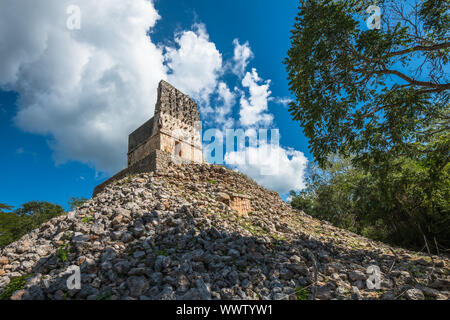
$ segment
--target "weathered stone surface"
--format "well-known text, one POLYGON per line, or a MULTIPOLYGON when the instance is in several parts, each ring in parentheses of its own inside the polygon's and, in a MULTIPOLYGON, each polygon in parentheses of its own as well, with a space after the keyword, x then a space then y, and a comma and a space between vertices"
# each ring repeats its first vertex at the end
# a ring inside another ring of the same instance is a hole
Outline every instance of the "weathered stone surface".
POLYGON ((234 195, 231 200, 229 206, 233 209, 238 212, 239 215, 246 215, 252 211, 251 203, 248 197, 247 197, 240 195, 234 195))
POLYGON ((203 161, 200 132, 200 123, 199 114, 196 103, 189 97, 178 90, 168 83, 162 80, 159 85, 158 90, 158 97, 155 109, 155 116, 129 135, 128 164, 130 166, 143 159, 155 150, 159 150, 164 151, 172 155, 191 161, 202 163, 203 161))
POLYGON ((423 300, 425 299, 424 295, 422 291, 418 289, 408 289, 405 294, 407 299, 410 300, 423 300))
POLYGON ((93 198, 66 216, 55 218, 0 251, 0 294, 17 276, 30 275, 24 287, 16 292, 12 298, 29 300, 46 299, 119 299, 123 300, 154 299, 297 299, 297 288, 306 288, 306 298, 312 298, 314 285, 317 290, 316 299, 449 299, 449 259, 434 256, 433 260, 442 267, 437 268, 422 254, 388 246, 332 226, 293 209, 274 192, 265 189, 243 175, 219 166, 207 164, 183 164, 161 161, 161 166, 156 171, 129 176, 107 185, 93 198), (236 193, 249 201, 253 213, 241 214, 219 200, 223 193, 230 195, 230 201, 236 193), (367 289, 367 266, 378 265, 381 271, 381 290, 367 289), (68 290, 66 282, 70 274, 67 266, 79 266, 82 280, 81 289, 68 290), (66 252, 65 262, 61 261, 61 251, 66 252), (82 221, 86 216, 93 217, 88 223, 82 221))

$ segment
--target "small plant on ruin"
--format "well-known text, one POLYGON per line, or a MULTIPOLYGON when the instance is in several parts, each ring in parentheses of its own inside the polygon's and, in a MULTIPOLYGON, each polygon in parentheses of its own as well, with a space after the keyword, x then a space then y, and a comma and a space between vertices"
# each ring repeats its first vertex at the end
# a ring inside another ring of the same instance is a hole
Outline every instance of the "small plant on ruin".
POLYGON ((11 281, 0 295, 0 300, 9 300, 13 294, 15 292, 24 288, 26 283, 26 281, 29 276, 28 274, 16 278, 12 280, 11 281))
POLYGON ((68 259, 68 254, 69 252, 68 245, 67 243, 58 248, 57 253, 57 258, 62 262, 63 266, 68 259))
POLYGON ((309 292, 308 292, 307 288, 302 287, 299 287, 295 288, 295 293, 297 300, 307 300, 309 296, 309 292))
POLYGON ((88 223, 92 221, 93 219, 93 217, 91 216, 90 216, 83 218, 81 221, 84 223, 88 223))

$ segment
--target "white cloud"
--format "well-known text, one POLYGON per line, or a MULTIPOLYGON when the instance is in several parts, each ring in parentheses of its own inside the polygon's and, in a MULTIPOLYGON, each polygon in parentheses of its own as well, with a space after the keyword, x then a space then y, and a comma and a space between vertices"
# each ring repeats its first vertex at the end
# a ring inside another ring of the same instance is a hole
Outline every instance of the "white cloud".
POLYGON ((290 148, 285 149, 280 146, 266 144, 262 144, 257 147, 248 147, 238 151, 230 152, 225 155, 225 162, 232 167, 248 175, 262 185, 268 188, 276 191, 282 194, 294 190, 300 190, 305 188, 304 175, 307 163, 307 160, 303 153, 290 148))
POLYGON ((284 107, 288 107, 290 105, 288 104, 292 102, 292 99, 288 97, 278 97, 274 99, 274 101, 275 103, 283 105, 284 107))
POLYGON ((236 101, 236 97, 235 93, 231 91, 228 87, 226 83, 221 81, 218 85, 217 91, 218 97, 217 105, 214 109, 215 112, 213 117, 215 122, 224 128, 231 128, 234 124, 234 120, 231 114, 233 106, 234 106, 236 101))
POLYGON ((151 2, 143 0, 128 1, 120 0, 104 0, 98 1, 82 0, 70 1, 58 0, 36 1, 31 4, 28 0, 0 1, 0 87, 17 91, 20 95, 15 123, 25 131, 49 136, 56 162, 61 163, 70 159, 89 163, 99 170, 112 173, 126 164, 127 135, 153 114, 158 81, 166 75, 162 51, 153 44, 145 33, 154 26, 159 16, 151 2), (67 15, 66 10, 69 4, 78 5, 81 9, 82 26, 81 30, 69 30, 66 26, 67 15))
POLYGON ((233 39, 234 50, 233 63, 232 70, 237 76, 242 77, 244 76, 246 68, 249 62, 253 57, 253 53, 250 48, 248 41, 246 42, 242 45, 240 44, 238 39, 233 39))
POLYGON ((248 88, 249 94, 248 99, 245 95, 241 95, 240 103, 241 107, 240 112, 240 121, 243 126, 263 125, 268 126, 273 122, 273 114, 267 113, 268 109, 268 100, 271 94, 269 87, 270 85, 270 80, 263 81, 259 76, 253 67, 252 72, 247 72, 242 82, 242 87, 248 88))
POLYGON ((16 149, 15 154, 20 157, 25 156, 31 156, 35 158, 36 158, 37 154, 36 152, 30 151, 29 151, 23 147, 20 147, 16 149))
POLYGON ((165 59, 171 72, 168 76, 168 80, 178 88, 200 102, 201 112, 206 113, 213 111, 209 103, 210 95, 215 91, 218 83, 218 79, 222 71, 222 56, 213 42, 209 41, 209 37, 204 24, 195 24, 193 31, 184 31, 178 34, 175 40, 179 48, 166 47, 165 59))
MULTIPOLYGON (((274 116, 268 112, 268 102, 271 98, 270 81, 260 79, 255 69, 246 73, 249 61, 254 56, 247 41, 241 45, 238 40, 234 41, 234 54, 231 68, 223 64, 222 55, 211 40, 204 24, 195 24, 192 29, 177 33, 174 38, 176 47, 163 47, 154 43, 149 35, 160 17, 155 9, 152 1, 142 0, 50 0, 42 1, 17 0, 0 2, 0 89, 19 92, 18 108, 14 123, 24 131, 47 136, 57 164, 72 160, 88 163, 101 172, 114 173, 125 166, 128 134, 153 115, 158 83, 161 79, 167 80, 199 102, 204 117, 208 115, 223 128, 233 127, 232 109, 240 94, 240 124, 245 127, 271 124, 274 116), (81 30, 69 30, 66 26, 68 5, 81 7, 81 30), (238 75, 243 90, 235 88, 231 90, 222 78, 225 69, 238 75), (218 98, 216 106, 210 104, 211 95, 218 98)), ((284 166, 280 176, 256 176, 258 165, 242 166, 238 168, 274 190, 283 190, 301 187, 302 153, 280 148, 270 156, 279 159, 284 166)), ((263 151, 253 150, 257 155, 263 151)), ((96 179, 101 175, 96 171, 96 179)))
POLYGON ((165 48, 166 52, 151 41, 147 33, 160 18, 151 1, 141 0, 102 0, 98 1, 82 0, 58 0, 36 1, 31 6, 29 0, 0 1, 0 88, 17 91, 20 95, 19 108, 15 120, 16 125, 25 131, 49 136, 49 145, 53 148, 56 163, 62 163, 68 160, 75 160, 90 164, 98 170, 113 173, 126 165, 127 138, 129 133, 153 115, 156 98, 156 90, 159 80, 166 79, 195 98, 207 102, 211 93, 215 90, 222 65, 221 55, 209 38, 204 25, 196 24, 193 31, 185 31, 177 35, 175 40, 180 48, 165 48), (81 30, 69 30, 65 25, 69 16, 66 11, 69 5, 77 5, 81 10, 81 30))

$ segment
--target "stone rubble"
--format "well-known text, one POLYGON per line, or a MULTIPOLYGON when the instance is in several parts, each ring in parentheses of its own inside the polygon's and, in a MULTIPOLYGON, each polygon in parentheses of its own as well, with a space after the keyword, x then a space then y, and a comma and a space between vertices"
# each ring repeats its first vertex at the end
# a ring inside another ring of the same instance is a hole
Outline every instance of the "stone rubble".
POLYGON ((221 166, 206 164, 168 164, 164 170, 130 176, 106 186, 104 190, 77 209, 63 216, 55 218, 0 251, 0 293, 17 277, 28 275, 25 286, 12 294, 11 299, 86 299, 90 300, 101 299, 147 300, 152 299, 222 299, 229 300, 252 299, 280 299, 291 300, 309 298, 324 299, 448 299, 450 295, 449 258, 427 255, 389 246, 332 226, 293 209, 275 193, 260 186, 246 176, 221 166), (249 196, 252 212, 239 214, 228 206, 229 195, 249 196), (380 289, 369 289, 365 281, 371 276, 366 269, 374 264, 381 270, 380 289), (67 289, 67 279, 73 274, 69 266, 78 266, 81 273, 81 289, 67 289))

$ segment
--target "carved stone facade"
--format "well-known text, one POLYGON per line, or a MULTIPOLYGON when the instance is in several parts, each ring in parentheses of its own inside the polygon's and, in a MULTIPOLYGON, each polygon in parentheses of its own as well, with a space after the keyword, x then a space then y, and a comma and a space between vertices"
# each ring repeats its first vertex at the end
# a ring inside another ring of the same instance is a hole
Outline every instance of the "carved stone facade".
POLYGON ((236 211, 237 212, 239 216, 247 216, 253 210, 251 204, 251 197, 243 194, 233 193, 231 194, 220 192, 217 199, 218 200, 224 203, 232 209, 236 211))
POLYGON ((243 195, 233 195, 231 198, 229 206, 233 209, 240 215, 246 216, 247 215, 253 210, 251 206, 250 197, 243 195))
POLYGON ((199 163, 203 163, 203 158, 201 142, 201 126, 198 109, 196 103, 188 96, 184 94, 168 83, 162 80, 159 85, 158 90, 158 97, 155 109, 155 115, 135 131, 129 135, 128 160, 128 166, 130 167, 150 154, 155 150, 160 150, 182 159, 199 163))

